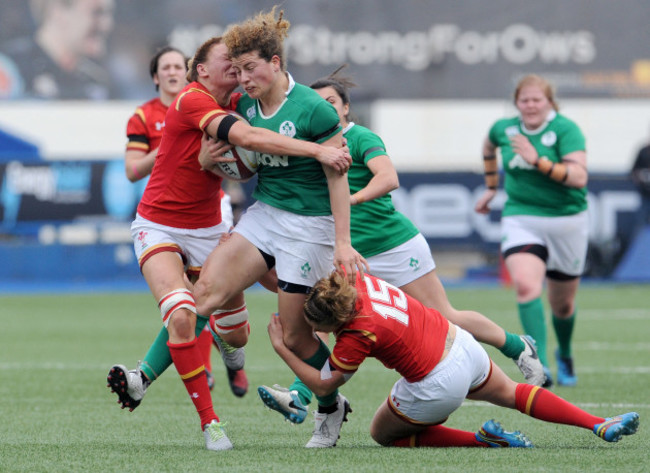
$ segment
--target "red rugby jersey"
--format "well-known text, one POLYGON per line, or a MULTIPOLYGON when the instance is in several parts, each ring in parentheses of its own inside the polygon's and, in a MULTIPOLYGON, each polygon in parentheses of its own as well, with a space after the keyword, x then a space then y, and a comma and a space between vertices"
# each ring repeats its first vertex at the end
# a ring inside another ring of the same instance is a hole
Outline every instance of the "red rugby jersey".
POLYGON ((421 380, 436 366, 443 354, 448 328, 448 321, 436 310, 428 308, 396 287, 376 277, 365 274, 362 281, 358 272, 355 286, 358 293, 356 308, 359 315, 336 332, 336 343, 329 360, 336 369, 344 373, 354 373, 367 357, 374 357, 390 369, 394 369, 409 382, 415 382, 421 380))
MULTIPOLYGON (((197 158, 200 150, 202 134, 213 119, 226 113, 204 86, 197 82, 192 82, 181 91, 169 108, 165 120, 164 132, 154 167, 137 211, 143 217, 151 221, 167 226, 190 229, 214 226, 221 222, 220 202, 221 178, 210 172, 202 171, 197 158)), ((232 95, 229 109, 235 109, 241 94, 232 95)))
POLYGON ((162 137, 165 124, 165 117, 168 107, 161 102, 160 98, 154 98, 137 108, 135 112, 128 121, 126 132, 128 140, 126 148, 129 150, 137 150, 146 153, 157 148, 159 145, 162 137))

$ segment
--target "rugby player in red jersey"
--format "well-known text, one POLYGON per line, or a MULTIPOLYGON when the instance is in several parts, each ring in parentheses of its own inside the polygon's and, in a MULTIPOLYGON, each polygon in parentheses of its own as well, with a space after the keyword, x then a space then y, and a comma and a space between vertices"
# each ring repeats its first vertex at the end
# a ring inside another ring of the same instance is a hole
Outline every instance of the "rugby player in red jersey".
POLYGON ((479 343, 466 331, 450 322, 434 309, 426 307, 397 287, 371 275, 357 275, 354 286, 338 271, 317 282, 304 304, 305 318, 314 330, 335 333, 336 343, 329 359, 320 370, 308 365, 285 346, 280 318, 272 316, 268 331, 274 349, 304 383, 317 395, 325 395, 347 382, 367 357, 373 357, 402 376, 394 385, 386 402, 379 406, 371 423, 370 432, 373 439, 383 446, 418 447, 532 447, 532 443, 519 431, 507 432, 494 420, 487 421, 476 433, 441 426, 466 398, 491 402, 496 405, 510 408, 544 421, 580 427, 591 430, 607 442, 616 442, 624 435, 635 434, 639 423, 639 414, 632 412, 608 418, 592 415, 543 388, 513 381, 492 361, 479 343))
MULTIPOLYGON (((222 450, 233 448, 214 409, 195 332, 206 324, 207 317, 197 316, 194 298, 186 283, 186 274, 195 277, 210 252, 229 229, 222 220, 220 206, 221 177, 202 168, 198 160, 203 134, 255 151, 311 157, 339 171, 345 171, 349 165, 350 157, 346 150, 293 139, 261 128, 255 128, 229 114, 227 110, 234 110, 241 95, 233 93, 238 84, 226 47, 219 38, 211 38, 199 47, 189 65, 188 83, 171 104, 165 119, 165 128, 153 169, 132 226, 135 251, 143 274, 160 309, 164 325, 169 335, 168 347, 173 362, 199 415, 207 449, 222 450)), ((225 336, 248 324, 248 316, 242 292, 231 298, 215 316, 218 320, 219 335, 225 336)), ((227 340, 237 348, 246 342, 235 340, 227 340)))

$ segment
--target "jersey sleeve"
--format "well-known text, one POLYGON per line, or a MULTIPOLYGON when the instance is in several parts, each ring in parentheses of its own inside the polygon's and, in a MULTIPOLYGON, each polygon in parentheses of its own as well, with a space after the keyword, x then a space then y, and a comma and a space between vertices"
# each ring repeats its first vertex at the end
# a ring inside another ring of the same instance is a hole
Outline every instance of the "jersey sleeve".
POLYGON ((572 152, 579 151, 586 151, 586 140, 581 130, 573 121, 567 120, 567 122, 562 133, 558 138, 558 150, 560 157, 564 156, 572 152))
POLYGON ((364 164, 366 164, 374 157, 388 155, 384 144, 381 138, 373 132, 369 132, 364 134, 360 140, 359 147, 360 154, 363 160, 364 164))
POLYGON ((132 115, 127 124, 127 128, 126 132, 128 141, 127 140, 126 150, 134 150, 141 151, 146 153, 149 152, 150 148, 149 140, 147 135, 146 118, 142 108, 137 108, 134 114, 132 115))
POLYGON ((189 89, 176 101, 176 109, 182 113, 180 115, 187 126, 191 128, 205 130, 215 118, 228 114, 216 101, 210 94, 198 89, 189 89))
POLYGON ((317 143, 322 143, 330 139, 342 130, 337 112, 331 104, 324 100, 319 100, 314 107, 311 116, 311 122, 312 140, 317 143))
POLYGON ((330 356, 330 362, 332 366, 343 373, 352 373, 356 372, 362 363, 370 354, 375 338, 373 334, 364 331, 354 330, 345 330, 338 334, 335 345, 330 356))
POLYGON ((498 121, 493 124, 489 130, 488 134, 488 138, 491 143, 496 147, 500 147, 502 143, 500 142, 499 135, 503 128, 500 121, 498 121))

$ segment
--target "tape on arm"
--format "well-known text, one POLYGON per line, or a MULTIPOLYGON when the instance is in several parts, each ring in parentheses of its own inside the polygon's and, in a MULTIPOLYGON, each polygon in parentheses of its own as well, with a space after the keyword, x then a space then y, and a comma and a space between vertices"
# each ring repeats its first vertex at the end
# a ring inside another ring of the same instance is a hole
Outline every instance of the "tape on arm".
MULTIPOLYGON (((332 378, 332 375, 331 366, 328 359, 323 366, 320 372, 321 376, 321 380, 328 380, 332 378)), ((354 373, 343 373, 343 377, 346 382, 351 378, 354 373)))

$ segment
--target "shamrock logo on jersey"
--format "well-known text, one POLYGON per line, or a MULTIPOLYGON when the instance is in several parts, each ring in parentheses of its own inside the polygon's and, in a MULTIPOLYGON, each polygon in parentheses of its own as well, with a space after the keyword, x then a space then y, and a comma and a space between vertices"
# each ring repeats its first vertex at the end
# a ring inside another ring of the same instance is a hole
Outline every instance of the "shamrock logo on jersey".
POLYGON ((419 270, 420 268, 419 264, 419 260, 415 258, 411 257, 410 259, 409 266, 415 271, 419 270))
POLYGON ((311 270, 312 269, 308 262, 306 262, 301 266, 302 276, 304 278, 306 278, 308 274, 311 270))
POLYGON ((285 121, 280 125, 279 129, 279 133, 282 135, 290 137, 294 137, 296 134, 296 128, 293 122, 289 121, 285 121))

